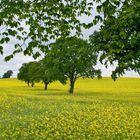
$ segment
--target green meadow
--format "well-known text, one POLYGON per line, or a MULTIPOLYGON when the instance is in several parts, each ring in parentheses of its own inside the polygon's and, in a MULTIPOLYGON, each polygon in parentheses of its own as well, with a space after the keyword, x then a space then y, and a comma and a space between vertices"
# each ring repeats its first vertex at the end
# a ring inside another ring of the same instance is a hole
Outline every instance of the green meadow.
POLYGON ((140 78, 118 78, 115 83, 111 78, 104 78, 100 80, 94 79, 80 79, 76 82, 75 91, 74 95, 70 95, 68 92, 69 85, 68 84, 64 86, 57 82, 50 84, 47 91, 43 91, 43 84, 36 84, 34 88, 28 86, 23 82, 19 81, 16 79, 0 79, 0 140, 136 140, 140 139, 140 78))

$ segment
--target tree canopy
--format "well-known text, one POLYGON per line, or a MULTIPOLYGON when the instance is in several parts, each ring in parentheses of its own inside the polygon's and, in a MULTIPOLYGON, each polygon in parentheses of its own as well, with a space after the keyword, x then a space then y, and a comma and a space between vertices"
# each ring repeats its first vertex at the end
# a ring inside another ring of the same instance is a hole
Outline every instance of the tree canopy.
POLYGON ((63 84, 67 84, 66 83, 68 79, 70 82, 70 88, 69 92, 72 93, 74 92, 74 87, 76 80, 80 77, 84 78, 89 77, 93 78, 96 77, 101 78, 101 71, 98 69, 94 68, 97 62, 97 55, 92 49, 92 48, 87 41, 77 37, 73 36, 74 37, 63 38, 59 38, 55 43, 51 44, 51 48, 45 58, 37 62, 30 62, 26 64, 23 64, 21 68, 19 70, 18 79, 26 82, 29 84, 30 82, 33 83, 42 81, 46 87, 43 89, 47 90, 47 86, 54 81, 59 81, 63 84))
POLYGON ((52 48, 50 52, 47 57, 52 58, 51 63, 54 64, 55 69, 57 69, 70 80, 70 93, 73 93, 74 89, 74 85, 76 80, 80 77, 84 77, 82 78, 88 77, 92 77, 97 76, 99 79, 101 76, 101 71, 94 68, 97 62, 97 55, 92 51, 91 47, 87 41, 73 36, 74 37, 62 38, 58 39, 53 45, 52 43, 52 48))
POLYGON ((139 29, 140 17, 139 13, 140 5, 139 0, 95 0, 90 1, 88 0, 55 0, 51 1, 41 0, 1 0, 0 3, 0 52, 2 55, 4 45, 10 42, 13 38, 17 39, 13 45, 13 52, 5 59, 8 60, 11 58, 17 53, 23 52, 25 56, 26 55, 31 55, 35 58, 39 57, 43 53, 46 57, 50 51, 52 46, 51 43, 63 38, 64 39, 74 35, 78 38, 82 33, 83 28, 87 29, 99 23, 102 23, 100 30, 95 32, 91 37, 90 40, 94 50, 100 51, 100 61, 103 62, 104 60, 106 67, 109 61, 112 65, 115 62, 119 63, 115 70, 112 74, 112 78, 114 79, 125 72, 125 70, 133 70, 140 73, 139 40, 140 40, 139 29), (80 17, 89 16, 94 20, 88 23, 80 21, 80 17), (94 7, 97 11, 92 11, 94 7))
POLYGON ((28 87, 30 83, 32 87, 33 87, 36 82, 43 82, 45 86, 44 89, 47 90, 48 84, 52 83, 53 81, 57 81, 57 80, 61 82, 63 84, 67 83, 66 82, 66 79, 64 75, 62 75, 62 73, 55 68, 57 67, 53 67, 52 64, 52 63, 49 58, 45 58, 41 60, 37 62, 37 61, 26 63, 23 64, 19 70, 18 77, 19 80, 25 81, 28 85, 28 87))
POLYGON ((97 0, 90 1, 88 0, 55 0, 51 1, 41 0, 0 0, 0 37, 1 35, 0 42, 0 52, 3 53, 3 44, 8 43, 11 39, 12 36, 17 40, 15 44, 13 44, 14 51, 5 59, 8 60, 13 57, 13 55, 20 52, 24 52, 24 54, 33 55, 36 59, 36 57, 40 56, 41 52, 45 53, 48 51, 51 40, 55 40, 63 36, 67 36, 71 35, 71 31, 75 32, 75 35, 81 35, 82 28, 89 28, 98 22, 108 18, 111 14, 112 15, 117 12, 118 8, 125 2, 130 0, 117 0, 113 1, 105 0, 104 2, 97 0), (94 19, 93 20, 92 22, 86 23, 81 22, 79 17, 82 17, 86 15, 94 19), (98 13, 94 18, 94 14, 92 10, 93 7, 96 7, 98 13))
POLYGON ((20 80, 25 81, 28 85, 29 86, 31 82, 31 84, 32 88, 34 85, 34 83, 39 81, 37 76, 39 75, 35 74, 38 72, 38 62, 33 61, 35 62, 24 63, 19 70, 19 72, 17 78, 20 80))
POLYGON ((36 73, 35 74, 38 80, 43 82, 45 86, 44 89, 45 90, 47 90, 48 86, 48 84, 53 83, 51 82, 58 81, 62 83, 62 84, 66 84, 66 79, 64 75, 62 75, 62 73, 55 67, 54 66, 51 59, 48 57, 47 57, 43 59, 38 62, 38 66, 37 70, 38 69, 36 73))
POLYGON ((124 4, 121 11, 118 15, 112 16, 107 20, 104 23, 101 27, 100 31, 96 31, 90 38, 91 43, 93 47, 97 49, 97 51, 100 51, 100 61, 104 63, 107 67, 109 61, 110 64, 117 62, 118 64, 116 68, 112 73, 112 77, 114 80, 119 76, 125 73, 125 70, 133 70, 139 73, 140 73, 140 4, 139 0, 132 0, 131 2, 127 3, 124 4))
MULTIPOLYGON (((15 47, 13 54, 23 51, 25 55, 28 54, 28 55, 32 55, 36 58, 40 55, 40 51, 33 51, 34 48, 37 48, 43 52, 47 51, 50 40, 55 40, 57 37, 70 35, 72 30, 76 30, 74 31, 78 34, 80 34, 82 26, 80 22, 77 17, 81 15, 90 15, 90 12, 92 4, 93 3, 87 4, 85 0, 74 0, 73 2, 70 0, 62 0, 58 1, 58 0, 53 1, 39 0, 16 0, 14 1, 10 0, 4 1, 6 0, 2 0, 1 2, 0 0, 0 10, 0 26, 2 27, 1 36, 2 34, 2 39, 0 40, 0 44, 6 43, 10 41, 10 37, 12 36, 14 37, 22 43, 16 43, 14 47, 15 47), (28 43, 27 47, 26 48, 22 46, 28 43), (24 28, 26 26, 28 29, 24 28)), ((14 56, 11 54, 10 56, 6 58, 7 60, 14 56)), ((3 47, 1 45, 1 52, 2 54, 2 49, 3 47)))

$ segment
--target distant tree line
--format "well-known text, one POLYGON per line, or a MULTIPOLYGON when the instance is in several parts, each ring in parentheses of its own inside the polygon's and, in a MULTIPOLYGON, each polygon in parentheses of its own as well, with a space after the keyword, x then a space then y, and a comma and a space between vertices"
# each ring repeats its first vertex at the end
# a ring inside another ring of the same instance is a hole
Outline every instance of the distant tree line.
POLYGON ((44 84, 44 89, 47 90, 48 84, 53 83, 51 82, 59 80, 62 84, 66 84, 67 80, 71 81, 70 82, 70 87, 69 92, 72 93, 74 92, 74 87, 76 80, 80 77, 84 78, 88 77, 95 78, 93 77, 101 78, 101 72, 99 69, 95 69, 94 66, 96 65, 97 61, 97 56, 96 54, 92 49, 90 45, 87 41, 77 37, 73 36, 74 37, 62 38, 58 39, 55 43, 52 43, 51 50, 47 54, 44 59, 41 60, 37 62, 31 62, 23 64, 19 71, 18 75, 18 79, 21 80, 25 81, 28 85, 28 87, 31 83, 32 88, 36 82, 38 82, 42 81, 44 84))
POLYGON ((2 78, 9 78, 13 75, 13 71, 11 70, 9 70, 3 74, 2 78))

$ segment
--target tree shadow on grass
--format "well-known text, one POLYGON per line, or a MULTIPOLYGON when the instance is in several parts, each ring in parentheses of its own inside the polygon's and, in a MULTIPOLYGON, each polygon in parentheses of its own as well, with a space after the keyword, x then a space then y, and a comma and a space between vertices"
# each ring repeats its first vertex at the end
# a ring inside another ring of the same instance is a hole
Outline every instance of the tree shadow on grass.
POLYGON ((88 97, 95 97, 106 96, 106 95, 108 96, 109 94, 105 92, 91 91, 77 91, 79 90, 75 88, 75 90, 74 94, 70 94, 67 89, 59 89, 53 88, 55 89, 51 88, 48 88, 48 90, 44 90, 43 87, 35 87, 21 86, 17 86, 11 89, 6 89, 6 91, 10 93, 10 92, 14 92, 15 91, 20 93, 21 94, 35 95, 46 96, 65 96, 63 95, 68 96, 73 96, 88 97))
POLYGON ((86 97, 92 97, 90 96, 94 97, 98 96, 96 97, 104 96, 106 96, 104 95, 108 93, 101 92, 103 93, 95 91, 91 92, 83 91, 85 92, 75 92, 72 94, 69 93, 68 90, 60 89, 48 89, 47 91, 40 89, 35 89, 36 92, 38 92, 37 95, 52 96, 50 95, 55 96, 63 96, 61 95, 65 96, 63 95, 67 96, 71 96, 75 97, 73 96, 77 97, 75 96, 86 97))
POLYGON ((67 94, 69 93, 64 90, 56 90, 52 89, 54 90, 50 90, 44 91, 42 93, 42 91, 38 93, 37 94, 37 95, 44 96, 60 96, 69 95, 67 94))
MULTIPOLYGON (((92 91, 92 92, 84 91, 84 92, 76 92, 75 95, 78 95, 78 96, 102 96, 105 95, 105 93, 103 92, 92 91)), ((107 94, 107 93, 106 94, 107 94)))

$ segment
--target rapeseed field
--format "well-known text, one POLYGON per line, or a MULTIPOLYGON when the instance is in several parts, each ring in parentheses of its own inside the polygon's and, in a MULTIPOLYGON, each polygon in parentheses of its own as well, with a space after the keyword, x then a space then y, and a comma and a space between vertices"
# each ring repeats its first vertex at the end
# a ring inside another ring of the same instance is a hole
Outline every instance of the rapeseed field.
POLYGON ((94 79, 79 79, 76 84, 75 90, 75 94, 70 96, 67 91, 70 85, 62 85, 57 82, 53 83, 48 87, 48 91, 44 91, 42 83, 36 84, 34 88, 30 87, 27 87, 25 83, 17 80, 18 79, 0 79, 0 140, 136 140, 140 139, 140 79, 136 78, 119 78, 115 83, 109 78, 104 78, 100 80, 94 79))

